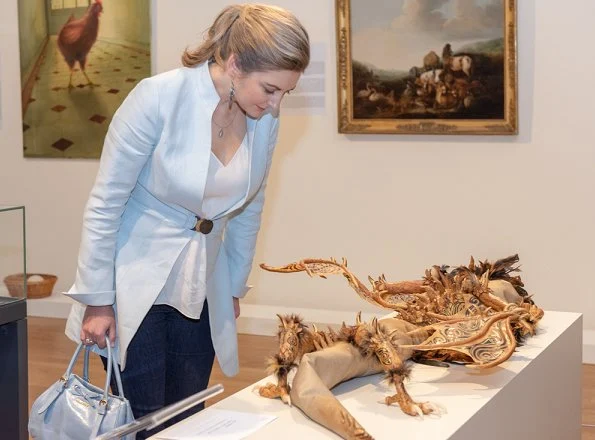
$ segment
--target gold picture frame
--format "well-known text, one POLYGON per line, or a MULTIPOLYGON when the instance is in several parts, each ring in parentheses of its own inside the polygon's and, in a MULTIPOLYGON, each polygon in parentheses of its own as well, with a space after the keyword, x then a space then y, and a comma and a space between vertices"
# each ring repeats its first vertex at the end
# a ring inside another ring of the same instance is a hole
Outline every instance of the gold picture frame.
POLYGON ((518 131, 516 5, 514 0, 475 0, 462 9, 452 0, 439 1, 439 7, 433 9, 426 0, 384 2, 380 0, 359 1, 336 0, 337 64, 338 90, 338 131, 347 134, 455 134, 476 135, 517 135, 518 131), (466 10, 471 16, 460 16, 466 10), (375 62, 384 64, 379 68, 375 62))

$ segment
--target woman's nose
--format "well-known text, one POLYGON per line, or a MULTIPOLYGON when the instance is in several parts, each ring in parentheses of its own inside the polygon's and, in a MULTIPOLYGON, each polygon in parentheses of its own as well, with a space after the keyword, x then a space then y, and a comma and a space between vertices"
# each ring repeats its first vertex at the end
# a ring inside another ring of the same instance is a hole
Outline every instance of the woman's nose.
POLYGON ((273 95, 270 99, 269 104, 274 110, 278 109, 280 105, 280 103, 283 97, 283 95, 279 93, 278 95, 273 95))

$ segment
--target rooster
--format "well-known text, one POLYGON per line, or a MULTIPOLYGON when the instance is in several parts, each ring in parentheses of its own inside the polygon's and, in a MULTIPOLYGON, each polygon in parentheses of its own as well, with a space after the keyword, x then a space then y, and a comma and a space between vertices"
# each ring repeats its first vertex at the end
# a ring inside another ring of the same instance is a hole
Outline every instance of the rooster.
POLYGON ((73 69, 77 60, 82 72, 91 87, 95 86, 84 71, 88 53, 97 39, 99 24, 99 16, 103 10, 102 0, 96 0, 91 4, 82 18, 76 20, 73 14, 59 31, 57 41, 58 47, 70 69, 69 89, 73 88, 72 81, 73 69))

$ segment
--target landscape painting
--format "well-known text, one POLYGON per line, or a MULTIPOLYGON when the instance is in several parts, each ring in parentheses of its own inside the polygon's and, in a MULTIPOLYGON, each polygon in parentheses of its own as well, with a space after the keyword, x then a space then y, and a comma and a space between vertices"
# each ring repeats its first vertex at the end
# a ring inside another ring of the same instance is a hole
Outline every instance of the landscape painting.
POLYGON ((394 0, 387 2, 380 0, 336 0, 339 110, 339 133, 449 134, 517 134, 516 11, 514 0, 394 0))
POLYGON ((150 37, 150 0, 18 0, 23 124, 23 153, 25 157, 62 158, 84 158, 95 159, 100 157, 105 136, 113 115, 133 87, 141 80, 151 74, 150 37))

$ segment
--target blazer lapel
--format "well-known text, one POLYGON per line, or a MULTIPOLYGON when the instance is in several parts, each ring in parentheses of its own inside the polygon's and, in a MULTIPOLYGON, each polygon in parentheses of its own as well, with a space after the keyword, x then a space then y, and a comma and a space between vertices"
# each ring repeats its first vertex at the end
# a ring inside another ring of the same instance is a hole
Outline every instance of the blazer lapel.
POLYGON ((208 62, 204 62, 201 66, 197 67, 196 78, 196 85, 198 90, 200 102, 194 104, 198 109, 199 115, 191 126, 194 126, 194 139, 191 140, 198 155, 197 159, 192 166, 196 168, 197 190, 200 196, 201 206, 204 195, 208 173, 212 141, 212 116, 220 100, 220 98, 216 90, 209 71, 208 62))

